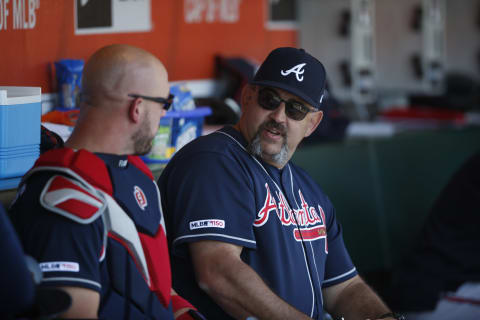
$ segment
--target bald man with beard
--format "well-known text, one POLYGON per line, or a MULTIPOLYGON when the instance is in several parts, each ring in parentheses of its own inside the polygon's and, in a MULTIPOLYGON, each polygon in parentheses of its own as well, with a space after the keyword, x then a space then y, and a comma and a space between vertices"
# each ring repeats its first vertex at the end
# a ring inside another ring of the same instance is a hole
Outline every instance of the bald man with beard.
POLYGON ((67 291, 72 298, 72 305, 61 317, 66 318, 142 319, 191 319, 199 315, 190 304, 175 293, 171 287, 171 274, 159 191, 151 172, 138 156, 149 152, 161 118, 169 107, 173 98, 169 93, 168 74, 162 63, 153 55, 141 49, 125 45, 110 45, 95 52, 86 65, 83 75, 80 114, 72 135, 63 148, 49 151, 41 156, 20 183, 17 199, 9 210, 26 253, 36 258, 44 275, 41 286, 53 286, 67 291))

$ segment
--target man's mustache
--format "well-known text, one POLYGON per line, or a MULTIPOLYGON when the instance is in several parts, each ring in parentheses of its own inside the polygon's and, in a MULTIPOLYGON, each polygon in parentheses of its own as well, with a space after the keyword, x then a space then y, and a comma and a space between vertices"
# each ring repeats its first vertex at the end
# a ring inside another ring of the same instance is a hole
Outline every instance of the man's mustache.
POLYGON ((286 138, 286 129, 285 125, 278 123, 273 120, 269 120, 269 121, 264 122, 261 127, 262 130, 266 130, 264 129, 270 130, 274 130, 279 132, 282 137, 286 138))

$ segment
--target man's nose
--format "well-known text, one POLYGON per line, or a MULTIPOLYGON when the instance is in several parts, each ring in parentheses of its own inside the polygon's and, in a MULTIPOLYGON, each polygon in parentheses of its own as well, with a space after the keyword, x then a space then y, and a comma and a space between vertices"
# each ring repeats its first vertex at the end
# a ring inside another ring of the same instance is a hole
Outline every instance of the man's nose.
POLYGON ((280 104, 276 109, 271 112, 270 117, 276 121, 278 123, 283 123, 285 122, 287 117, 285 111, 285 106, 286 108, 285 102, 282 101, 280 104))

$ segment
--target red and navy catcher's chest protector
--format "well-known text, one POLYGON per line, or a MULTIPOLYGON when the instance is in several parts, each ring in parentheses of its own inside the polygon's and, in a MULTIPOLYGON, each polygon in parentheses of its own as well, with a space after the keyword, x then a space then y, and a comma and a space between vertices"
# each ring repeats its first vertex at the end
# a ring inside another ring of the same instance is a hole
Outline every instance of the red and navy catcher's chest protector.
POLYGON ((105 231, 104 243, 98 257, 101 286, 101 299, 99 317, 110 319, 174 319, 171 304, 171 273, 159 192, 149 168, 136 156, 121 156, 106 154, 93 154, 85 150, 75 151, 66 148, 47 152, 37 161, 29 176, 38 171, 51 171, 52 175, 42 194, 52 213, 58 213, 80 223, 101 223, 105 231), (68 194, 69 190, 84 192, 88 187, 93 188, 88 190, 101 204, 91 207, 82 202, 82 196, 68 197, 63 201, 51 199, 59 189, 68 194))

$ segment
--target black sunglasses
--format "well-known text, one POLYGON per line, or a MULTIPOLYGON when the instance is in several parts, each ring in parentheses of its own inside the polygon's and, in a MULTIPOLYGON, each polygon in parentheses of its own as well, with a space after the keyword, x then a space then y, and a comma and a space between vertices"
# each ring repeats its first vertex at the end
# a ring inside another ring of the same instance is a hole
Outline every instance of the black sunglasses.
POLYGON ((285 104, 285 112, 288 117, 294 120, 298 121, 303 120, 308 113, 318 111, 309 108, 302 103, 293 99, 284 100, 272 89, 264 87, 259 90, 258 95, 258 103, 263 109, 270 110, 274 110, 278 108, 283 101, 285 104))
POLYGON ((165 111, 167 111, 173 103, 174 95, 170 93, 168 97, 169 98, 155 97, 146 96, 135 94, 128 94, 128 96, 137 99, 135 98, 140 98, 158 103, 163 104, 163 107, 165 111))

